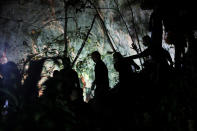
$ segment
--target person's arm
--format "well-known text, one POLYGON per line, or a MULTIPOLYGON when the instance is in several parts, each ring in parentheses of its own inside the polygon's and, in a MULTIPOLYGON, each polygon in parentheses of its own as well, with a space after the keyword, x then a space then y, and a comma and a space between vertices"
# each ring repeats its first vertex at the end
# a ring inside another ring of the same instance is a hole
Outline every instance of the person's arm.
POLYGON ((150 49, 148 48, 139 54, 127 57, 124 58, 125 61, 133 61, 131 60, 135 59, 148 56, 149 54, 150 56, 150 49))

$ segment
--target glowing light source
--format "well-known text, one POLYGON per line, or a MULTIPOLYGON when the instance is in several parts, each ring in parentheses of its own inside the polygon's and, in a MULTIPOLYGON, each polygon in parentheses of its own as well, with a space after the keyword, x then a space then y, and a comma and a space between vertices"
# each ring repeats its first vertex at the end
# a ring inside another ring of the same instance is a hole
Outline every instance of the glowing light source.
POLYGON ((6 53, 4 52, 3 51, 2 56, 0 59, 0 63, 2 64, 6 64, 8 61, 7 56, 6 58, 6 53))
POLYGON ((0 73, 0 79, 3 79, 3 77, 0 73))

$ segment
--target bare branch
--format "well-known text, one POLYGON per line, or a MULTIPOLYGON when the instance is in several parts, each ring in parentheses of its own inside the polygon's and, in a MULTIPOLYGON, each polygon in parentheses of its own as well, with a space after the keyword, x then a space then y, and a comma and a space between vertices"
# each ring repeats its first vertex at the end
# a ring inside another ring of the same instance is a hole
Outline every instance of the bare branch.
MULTIPOLYGON (((132 41, 134 45, 136 45, 132 38, 131 32, 130 31, 125 20, 124 20, 123 16, 120 11, 118 4, 116 0, 114 0, 114 4, 115 3, 117 7, 117 11, 119 14, 127 30, 132 41)), ((139 53, 138 49, 133 48, 137 53, 138 55, 139 53)), ((140 63, 142 66, 142 62, 140 58, 140 63)), ((139 44, 139 38, 138 40, 138 46, 139 44)), ((136 36, 137 38, 139 37, 137 36, 136 36)), ((136 32, 136 31, 135 30, 135 32, 136 32)), ((141 50, 140 49, 140 51, 141 51, 141 50)))
POLYGON ((95 9, 96 10, 97 14, 99 17, 102 26, 105 33, 106 33, 107 38, 113 51, 116 52, 115 48, 114 47, 112 41, 113 39, 110 37, 110 34, 107 29, 105 25, 104 21, 101 14, 100 13, 98 9, 91 1, 91 0, 88 0, 88 1, 95 9), (112 39, 112 40, 111 40, 112 39))
POLYGON ((90 29, 89 29, 87 34, 78 52, 72 64, 72 67, 74 65, 78 58, 83 49, 90 34, 90 32, 92 29, 96 19, 97 15, 95 15, 91 24, 90 29))

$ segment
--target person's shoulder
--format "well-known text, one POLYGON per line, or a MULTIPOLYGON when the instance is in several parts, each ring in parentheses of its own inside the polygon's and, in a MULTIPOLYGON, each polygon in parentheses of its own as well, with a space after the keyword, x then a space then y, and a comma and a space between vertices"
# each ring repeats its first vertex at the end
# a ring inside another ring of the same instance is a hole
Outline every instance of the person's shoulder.
POLYGON ((98 60, 100 61, 97 61, 95 66, 102 65, 104 62, 102 60, 98 60))
POLYGON ((101 61, 101 66, 106 67, 107 67, 104 61, 101 61))
POLYGON ((105 63, 101 60, 97 62, 95 66, 95 69, 101 68, 105 68, 106 67, 105 63))
POLYGON ((70 72, 74 74, 78 74, 77 73, 74 69, 70 69, 70 72))
POLYGON ((102 64, 106 64, 105 63, 103 60, 99 60, 98 63, 102 64))

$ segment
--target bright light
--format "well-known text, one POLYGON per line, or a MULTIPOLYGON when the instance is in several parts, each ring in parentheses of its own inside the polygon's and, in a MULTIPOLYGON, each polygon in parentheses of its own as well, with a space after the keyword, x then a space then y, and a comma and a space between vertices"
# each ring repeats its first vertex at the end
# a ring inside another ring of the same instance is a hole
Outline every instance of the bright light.
POLYGON ((0 62, 1 64, 5 64, 9 61, 8 60, 6 56, 6 54, 7 53, 3 52, 2 57, 0 58, 0 62))

